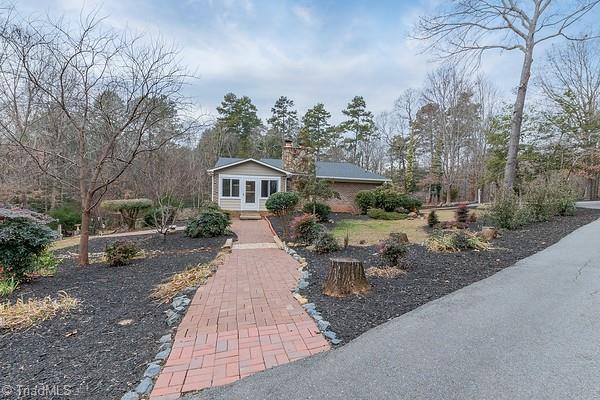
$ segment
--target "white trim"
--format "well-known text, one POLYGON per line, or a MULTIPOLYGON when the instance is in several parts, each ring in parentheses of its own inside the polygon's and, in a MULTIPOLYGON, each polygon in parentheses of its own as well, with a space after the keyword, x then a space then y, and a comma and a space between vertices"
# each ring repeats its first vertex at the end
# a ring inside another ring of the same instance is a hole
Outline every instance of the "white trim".
POLYGON ((222 199, 230 199, 234 200, 243 198, 242 197, 242 192, 241 187, 243 178, 237 175, 221 175, 220 173, 219 178, 219 200, 222 199), (235 179, 239 180, 240 189, 239 190, 239 196, 223 196, 222 193, 222 183, 223 179, 235 179))
POLYGON ((241 197, 240 204, 240 211, 259 211, 260 207, 260 202, 258 190, 259 190, 259 181, 253 177, 243 177, 240 181, 240 193, 241 197), (254 203, 246 203, 246 182, 254 182, 254 203), (243 183, 243 195, 242 192, 242 181, 243 183), (252 207, 248 207, 249 204, 252 207))
POLYGON ((277 192, 281 192, 281 177, 260 177, 259 181, 261 182, 260 188, 259 199, 265 200, 263 199, 268 199, 268 197, 262 197, 262 182, 263 180, 270 181, 277 181, 277 192))
POLYGON ((268 199, 261 196, 261 180, 273 180, 277 181, 277 187, 278 191, 281 191, 281 176, 261 176, 249 175, 227 174, 219 174, 218 183, 218 195, 217 202, 221 207, 222 203, 222 200, 239 200, 240 202, 239 211, 259 211, 261 200, 268 199), (222 183, 223 179, 238 179, 240 182, 240 191, 238 197, 222 197, 222 183), (256 198, 255 207, 247 208, 244 206, 247 204, 254 204, 245 202, 245 185, 246 181, 256 181, 256 198))
POLYGON ((247 158, 249 159, 244 159, 239 161, 228 164, 210 169, 206 170, 209 172, 212 172, 237 165, 251 161, 252 161, 258 164, 269 168, 286 174, 286 175, 291 173, 287 171, 276 167, 267 163, 251 158, 247 158))
POLYGON ((370 182, 389 182, 392 180, 388 178, 379 179, 375 178, 359 178, 343 177, 321 176, 316 176, 316 178, 323 179, 328 179, 336 181, 353 182, 353 181, 370 182))

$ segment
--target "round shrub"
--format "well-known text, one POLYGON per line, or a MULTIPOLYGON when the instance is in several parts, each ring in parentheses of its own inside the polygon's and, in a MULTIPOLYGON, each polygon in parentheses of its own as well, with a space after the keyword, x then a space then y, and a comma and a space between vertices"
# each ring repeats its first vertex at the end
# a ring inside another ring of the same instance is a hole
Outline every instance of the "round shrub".
POLYGON ((398 266, 401 258, 405 256, 407 252, 407 246, 395 237, 391 237, 387 239, 380 242, 379 247, 379 253, 385 262, 390 266, 398 266))
POLYGON ((315 252, 322 254, 331 252, 338 251, 340 248, 339 244, 331 232, 326 231, 322 231, 317 237, 314 242, 315 252))
POLYGON ((5 274, 13 278, 17 281, 21 281, 24 277, 26 273, 31 272, 35 269, 38 257, 45 251, 52 241, 56 238, 56 234, 48 226, 25 219, 17 219, 15 220, 5 220, 0 223, 0 266, 5 274))
POLYGON ((290 213, 295 209, 298 204, 300 199, 298 194, 294 192, 278 192, 271 195, 267 200, 265 204, 266 207, 269 211, 278 216, 282 216, 286 215, 290 213))
POLYGON ((135 224, 140 212, 151 208, 153 204, 152 200, 145 198, 141 198, 137 199, 108 200, 101 202, 101 207, 104 209, 115 212, 119 212, 123 218, 129 230, 135 229, 135 224))
POLYGON ((359 208, 362 214, 366 214, 369 208, 373 208, 375 203, 374 191, 370 190, 363 190, 356 193, 355 202, 359 208))
POLYGON ((185 231, 186 235, 193 238, 204 237, 214 237, 221 236, 226 234, 231 223, 229 214, 219 210, 211 209, 204 209, 196 218, 189 221, 186 226, 185 231))
POLYGON ((403 209, 411 211, 419 208, 422 206, 422 202, 418 199, 401 193, 388 185, 385 185, 372 190, 362 191, 358 192, 355 199, 356 204, 360 209, 362 214, 366 214, 369 208, 379 208, 389 212, 395 211, 397 209, 403 209))
POLYGON ((209 200, 205 200, 199 205, 200 210, 217 210, 222 211, 217 203, 209 200))
POLYGON ((138 254, 140 250, 134 242, 125 240, 118 240, 109 244, 105 248, 105 256, 107 261, 110 266, 121 266, 129 264, 134 257, 138 254))
POLYGON ((304 214, 294 218, 290 224, 293 240, 305 244, 312 244, 324 229, 323 225, 318 223, 317 217, 311 214, 304 214))
POLYGON ((305 204, 303 208, 303 212, 311 214, 315 214, 318 218, 319 222, 327 222, 329 219, 329 215, 331 211, 331 207, 327 204, 315 202, 316 203, 309 203, 305 204))

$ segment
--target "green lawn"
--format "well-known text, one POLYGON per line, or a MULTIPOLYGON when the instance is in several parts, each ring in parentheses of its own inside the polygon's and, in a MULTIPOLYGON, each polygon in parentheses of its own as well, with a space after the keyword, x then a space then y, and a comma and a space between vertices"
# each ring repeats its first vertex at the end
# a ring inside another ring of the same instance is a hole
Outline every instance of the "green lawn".
MULTIPOLYGON (((381 240, 387 238, 391 232, 403 232, 407 234, 410 242, 417 243, 423 242, 428 237, 425 228, 427 224, 426 218, 422 219, 417 218, 412 220, 398 220, 394 221, 370 219, 366 220, 347 219, 339 221, 335 226, 332 231, 335 237, 342 242, 348 231, 349 240, 349 244, 354 245, 371 245, 376 244, 381 240), (359 242, 364 241, 364 243, 359 242)), ((436 210, 440 221, 450 220, 454 219, 454 210, 436 210)), ((425 218, 430 211, 424 211, 425 218)))

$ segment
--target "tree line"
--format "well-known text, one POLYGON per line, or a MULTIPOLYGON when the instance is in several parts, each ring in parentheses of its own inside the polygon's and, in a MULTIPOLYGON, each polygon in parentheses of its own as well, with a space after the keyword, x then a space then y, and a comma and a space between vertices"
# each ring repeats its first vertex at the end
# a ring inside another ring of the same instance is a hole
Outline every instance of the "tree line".
POLYGON ((324 103, 317 103, 300 116, 291 97, 282 96, 274 102, 269 118, 263 123, 250 97, 226 93, 211 124, 191 113, 191 104, 181 90, 190 76, 174 48, 162 42, 107 28, 97 13, 82 15, 77 26, 51 19, 29 20, 18 17, 13 8, 0 9, 0 201, 47 211, 68 203, 82 214, 81 264, 87 263, 87 236, 96 223, 97 204, 104 198, 148 197, 153 199, 175 197, 196 206, 210 195, 210 178, 205 172, 219 156, 280 158, 285 139, 292 138, 297 144, 311 147, 320 160, 350 161, 368 170, 388 176, 407 192, 420 192, 425 201, 436 203, 476 199, 479 192, 488 197, 501 188, 520 189, 534 181, 560 175, 582 182, 581 195, 597 199, 600 170, 600 58, 595 34, 573 32, 575 25, 600 1, 584 1, 560 7, 550 0, 532 0, 526 7, 511 1, 466 1, 445 3, 434 15, 421 17, 412 36, 426 44, 429 50, 443 58, 439 68, 429 73, 420 88, 405 89, 388 111, 373 115, 362 96, 356 95, 341 112, 342 122, 335 124, 324 103), (464 60, 497 49, 522 52, 523 63, 514 102, 506 104, 492 82, 464 60), (540 43, 561 38, 544 57, 536 52, 540 43), (530 79, 537 87, 539 96, 525 104, 530 79))

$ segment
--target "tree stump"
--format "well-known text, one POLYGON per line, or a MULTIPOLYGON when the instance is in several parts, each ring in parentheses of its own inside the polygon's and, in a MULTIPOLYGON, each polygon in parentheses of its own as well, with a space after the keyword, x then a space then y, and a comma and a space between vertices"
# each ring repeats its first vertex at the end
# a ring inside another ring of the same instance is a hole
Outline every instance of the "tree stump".
POLYGON ((407 234, 403 232, 392 232, 389 234, 390 238, 391 238, 401 243, 405 243, 405 244, 409 243, 409 240, 407 234))
POLYGON ((493 227, 482 227, 482 229, 480 233, 480 235, 484 240, 489 241, 497 237, 497 230, 493 227))
POLYGON ((361 261, 351 258, 332 258, 330 261, 330 268, 325 282, 323 288, 323 294, 334 297, 341 297, 352 294, 362 294, 369 291, 370 286, 366 278, 364 268, 361 261))

